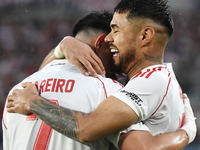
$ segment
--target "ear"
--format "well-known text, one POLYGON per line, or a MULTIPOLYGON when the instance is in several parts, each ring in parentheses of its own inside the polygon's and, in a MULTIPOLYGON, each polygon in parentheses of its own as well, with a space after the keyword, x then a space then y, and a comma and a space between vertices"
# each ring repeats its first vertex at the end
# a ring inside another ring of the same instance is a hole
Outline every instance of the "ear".
POLYGON ((102 34, 100 35, 96 38, 95 45, 94 44, 97 54, 102 45, 106 36, 108 36, 106 34, 102 34))
POLYGON ((153 38, 155 34, 155 30, 151 27, 147 27, 143 29, 142 45, 145 45, 149 43, 153 38))

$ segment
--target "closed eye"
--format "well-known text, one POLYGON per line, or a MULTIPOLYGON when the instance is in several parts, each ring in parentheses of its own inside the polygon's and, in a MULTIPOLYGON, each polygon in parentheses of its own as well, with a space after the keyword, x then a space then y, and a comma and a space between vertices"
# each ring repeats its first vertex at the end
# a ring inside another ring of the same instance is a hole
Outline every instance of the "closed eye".
POLYGON ((118 31, 119 27, 115 24, 111 24, 111 28, 113 32, 114 33, 120 32, 118 31))

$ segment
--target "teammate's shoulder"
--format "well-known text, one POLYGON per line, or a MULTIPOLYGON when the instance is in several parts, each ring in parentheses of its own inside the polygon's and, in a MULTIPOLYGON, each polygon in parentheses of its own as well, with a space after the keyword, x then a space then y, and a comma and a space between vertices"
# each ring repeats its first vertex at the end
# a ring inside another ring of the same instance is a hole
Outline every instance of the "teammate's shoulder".
POLYGON ((98 74, 98 78, 97 78, 99 81, 104 83, 108 85, 110 84, 113 85, 118 85, 122 87, 123 87, 123 85, 117 81, 110 78, 106 78, 99 75, 98 74))
POLYGON ((45 66, 39 71, 46 72, 52 72, 56 70, 69 70, 73 72, 75 69, 76 71, 74 72, 80 72, 80 70, 75 66, 68 61, 69 60, 63 59, 57 59, 50 62, 50 63, 45 66))

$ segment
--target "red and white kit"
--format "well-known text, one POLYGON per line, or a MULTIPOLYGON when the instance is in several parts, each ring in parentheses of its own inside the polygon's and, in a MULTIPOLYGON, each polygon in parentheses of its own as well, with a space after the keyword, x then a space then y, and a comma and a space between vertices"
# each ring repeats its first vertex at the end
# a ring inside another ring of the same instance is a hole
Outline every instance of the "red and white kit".
MULTIPOLYGON (((149 129, 152 135, 154 136, 159 134, 164 133, 175 131, 182 125, 184 118, 184 109, 181 89, 177 81, 170 63, 166 63, 168 64, 150 66, 144 69, 137 74, 129 81, 125 87, 113 95, 114 96, 130 106, 133 110, 138 116, 140 121, 146 125, 149 129)), ((122 132, 126 132, 125 133, 131 130, 135 130, 135 126, 131 126, 126 130, 122 132)))
MULTIPOLYGON (((23 82, 31 82, 36 83, 42 96, 61 106, 67 107, 74 110, 82 111, 87 113, 92 111, 97 107, 99 103, 111 94, 127 104, 137 113, 141 122, 133 125, 123 132, 127 132, 131 130, 143 130, 150 131, 154 135, 177 130, 180 126, 183 119, 182 115, 184 111, 180 91, 180 87, 174 75, 172 68, 170 64, 152 66, 145 69, 133 77, 123 89, 121 89, 122 86, 110 79, 103 78, 99 76, 100 78, 86 77, 74 66, 65 60, 55 60, 49 64, 43 69, 24 80, 23 82)), ((4 150, 11 149, 34 149, 41 150, 46 149, 89 150, 90 148, 66 137, 53 130, 34 115, 26 116, 18 114, 8 114, 5 107, 3 118, 3 128, 4 150)), ((103 139, 93 144, 93 149, 104 150, 109 150, 109 142, 105 139, 103 139)), ((117 146, 117 141, 119 134, 114 134, 108 137, 109 140, 117 146)), ((14 88, 21 88, 20 83, 14 88)))
MULTIPOLYGON (((122 88, 122 85, 110 79, 99 76, 99 78, 87 77, 82 74, 76 67, 71 64, 66 60, 55 60, 39 71, 35 73, 21 82, 29 82, 36 83, 40 92, 42 97, 49 99, 54 103, 61 106, 67 107, 73 110, 81 111, 87 113, 92 111, 106 98, 117 91, 122 88)), ((4 150, 65 150, 91 150, 88 146, 81 144, 80 143, 70 139, 54 130, 44 123, 38 118, 34 115, 27 116, 14 113, 7 113, 6 108, 5 108, 3 116, 3 140, 4 150)), ((100 140, 92 145, 93 149, 104 150, 108 150, 110 143, 105 139, 100 140)), ((22 88, 20 84, 17 84, 13 89, 19 88, 18 89, 22 88)))

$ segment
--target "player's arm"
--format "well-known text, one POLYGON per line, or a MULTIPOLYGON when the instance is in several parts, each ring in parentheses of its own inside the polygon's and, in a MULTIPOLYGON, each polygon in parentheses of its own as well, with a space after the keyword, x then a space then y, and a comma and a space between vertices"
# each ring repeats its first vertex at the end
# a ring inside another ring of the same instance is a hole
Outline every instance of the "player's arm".
POLYGON ((91 48, 86 44, 72 37, 68 36, 61 41, 55 49, 56 50, 53 49, 45 58, 39 69, 40 70, 46 65, 50 62, 55 59, 60 59, 65 57, 69 61, 73 64, 78 67, 81 72, 87 76, 89 75, 88 71, 89 72, 95 77, 97 77, 97 74, 99 74, 103 76, 105 76, 105 69, 102 62, 101 61, 91 48))
MULTIPOLYGON (((28 111, 31 111, 53 128, 67 136, 73 139, 77 140, 81 142, 90 142, 106 136, 116 131, 122 130, 134 122, 137 118, 126 105, 119 101, 111 98, 96 109, 99 111, 95 111, 90 114, 87 114, 76 111, 73 111, 53 104, 45 100, 38 95, 37 90, 34 85, 28 83, 24 84, 25 90, 15 90, 12 96, 8 97, 8 103, 7 107, 9 112, 16 112, 24 114, 31 113, 28 111), (19 95, 23 95, 22 97, 19 95)), ((134 131, 127 134, 122 134, 119 141, 119 147, 123 150, 127 150, 132 149, 132 147, 140 149, 150 148, 146 146, 148 145, 154 149, 181 149, 187 144, 189 136, 189 143, 193 141, 195 137, 196 133, 196 127, 194 115, 190 105, 189 100, 185 94, 184 100, 185 114, 185 119, 184 124, 182 128, 183 129, 173 133, 169 133, 157 136, 158 137, 152 137, 148 132, 134 131), (137 141, 141 143, 139 144, 133 145, 133 141, 137 141), (132 142, 128 141, 132 140, 132 142)))
POLYGON ((44 66, 45 66, 52 61, 56 59, 64 59, 65 57, 61 50, 60 49, 60 44, 63 40, 56 46, 56 48, 52 50, 51 50, 49 54, 46 56, 41 65, 39 68, 40 71, 44 66))
POLYGON ((103 75, 104 77, 105 73, 105 69, 102 62, 99 58, 94 52, 87 44, 80 41, 79 40, 69 36, 67 36, 62 40, 58 46, 59 46, 59 49, 57 49, 57 52, 64 55, 66 59, 79 68, 79 69, 84 75, 88 76, 90 74, 87 72, 90 72, 92 76, 97 77, 97 74, 103 75))
POLYGON ((39 68, 40 71, 44 66, 45 66, 52 61, 56 59, 59 59, 55 57, 54 52, 55 49, 54 49, 50 51, 50 53, 46 56, 41 65, 39 68))
POLYGON ((46 123, 54 129, 71 138, 78 141, 83 142, 91 142, 107 136, 117 131, 123 130, 131 125, 137 121, 138 117, 132 109, 127 105, 113 96, 110 96, 99 105, 96 110, 88 114, 77 111, 75 111, 55 105, 51 103, 40 97, 37 90, 34 85, 30 83, 27 83, 22 86, 27 87, 22 90, 14 90, 12 95, 8 97, 8 103, 7 107, 8 112, 15 112, 25 114, 28 112, 32 112, 40 118, 46 123))
POLYGON ((132 150, 134 147, 134 150, 182 150, 188 143, 188 138, 187 134, 184 130, 180 129, 178 131, 169 133, 162 134, 154 137, 147 131, 129 131, 131 132, 121 134, 120 138, 119 139, 119 148, 122 150, 132 150))
POLYGON ((118 145, 121 150, 132 150, 133 146, 135 150, 180 150, 184 148, 185 146, 193 141, 196 135, 197 129, 195 121, 195 118, 191 107, 190 102, 186 94, 183 94, 184 102, 184 107, 185 117, 183 126, 177 131, 175 132, 167 133, 156 136, 155 137, 151 135, 148 131, 138 131, 134 130, 127 133, 126 134, 122 133, 120 136, 119 140, 118 145))

